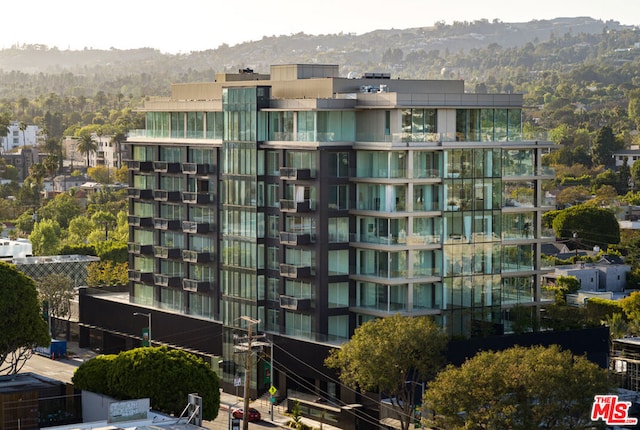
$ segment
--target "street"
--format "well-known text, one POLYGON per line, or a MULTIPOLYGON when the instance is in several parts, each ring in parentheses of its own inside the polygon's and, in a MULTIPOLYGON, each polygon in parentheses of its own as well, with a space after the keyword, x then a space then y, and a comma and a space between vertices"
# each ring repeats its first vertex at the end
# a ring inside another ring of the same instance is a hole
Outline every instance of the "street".
MULTIPOLYGON (((35 354, 29 359, 19 373, 32 373, 42 375, 52 379, 59 380, 70 384, 73 375, 77 367, 82 364, 83 360, 89 359, 93 354, 87 352, 74 358, 57 359, 53 360, 49 358, 35 354)), ((259 410, 263 419, 258 422, 250 422, 248 427, 257 429, 284 426, 288 419, 284 414, 284 408, 280 406, 274 408, 274 419, 278 424, 270 422, 269 407, 268 401, 259 400, 251 403, 251 406, 259 410)), ((234 394, 221 393, 221 403, 218 415, 214 421, 204 421, 203 426, 211 430, 228 430, 230 426, 229 421, 228 405, 234 405, 241 406, 239 399, 234 394)), ((240 430, 242 427, 242 422, 240 422, 240 430)))

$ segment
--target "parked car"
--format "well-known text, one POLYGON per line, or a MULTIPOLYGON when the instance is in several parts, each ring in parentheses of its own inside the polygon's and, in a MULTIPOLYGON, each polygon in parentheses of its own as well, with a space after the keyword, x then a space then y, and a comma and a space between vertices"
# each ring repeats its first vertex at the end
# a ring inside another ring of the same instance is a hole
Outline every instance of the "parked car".
MULTIPOLYGON (((259 411, 254 408, 249 408, 248 419, 249 422, 261 421, 261 415, 259 411)), ((237 408, 232 410, 232 416, 235 418, 239 419, 243 419, 244 413, 244 412, 242 408, 237 408)))

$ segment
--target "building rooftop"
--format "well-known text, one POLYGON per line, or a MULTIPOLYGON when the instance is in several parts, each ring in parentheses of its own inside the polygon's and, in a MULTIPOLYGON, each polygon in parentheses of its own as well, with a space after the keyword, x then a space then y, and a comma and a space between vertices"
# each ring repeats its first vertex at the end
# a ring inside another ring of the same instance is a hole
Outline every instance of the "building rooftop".
POLYGON ((56 263, 79 262, 95 262, 100 261, 99 257, 94 256, 82 255, 57 255, 53 256, 42 256, 26 257, 14 258, 13 261, 14 264, 37 264, 56 263))
POLYGON ((19 374, 0 376, 0 394, 4 395, 12 393, 18 393, 52 387, 62 384, 61 382, 48 378, 44 376, 32 373, 17 373, 19 374))

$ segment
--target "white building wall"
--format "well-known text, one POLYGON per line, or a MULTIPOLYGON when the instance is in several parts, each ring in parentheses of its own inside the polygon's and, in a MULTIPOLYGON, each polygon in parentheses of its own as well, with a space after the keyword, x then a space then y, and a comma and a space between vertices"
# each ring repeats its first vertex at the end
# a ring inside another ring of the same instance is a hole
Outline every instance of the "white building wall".
POLYGON ((618 292, 624 291, 626 284, 626 275, 630 270, 630 266, 626 265, 614 265, 610 266, 604 266, 600 268, 600 276, 602 285, 606 285, 607 291, 618 292))
POLYGON ((12 122, 8 129, 7 136, 0 137, 2 149, 4 152, 9 151, 12 149, 27 146, 36 146, 38 143, 38 138, 40 131, 40 127, 33 125, 27 125, 27 127, 24 131, 20 130, 18 122, 12 122))
POLYGON ((578 269, 558 270, 556 267, 556 273, 565 276, 575 276, 580 282, 581 286, 581 290, 588 291, 598 291, 600 284, 600 277, 597 269, 587 268, 582 269, 578 269))

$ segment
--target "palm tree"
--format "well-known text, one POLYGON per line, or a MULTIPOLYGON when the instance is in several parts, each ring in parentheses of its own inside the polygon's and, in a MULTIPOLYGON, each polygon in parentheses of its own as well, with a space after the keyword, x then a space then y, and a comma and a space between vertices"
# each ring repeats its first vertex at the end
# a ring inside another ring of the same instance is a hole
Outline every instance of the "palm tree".
POLYGON ((27 124, 23 121, 20 121, 19 126, 19 130, 22 131, 23 141, 23 148, 26 147, 26 141, 25 132, 27 128, 27 124))
POLYGON ((97 145, 93 140, 91 134, 87 133, 81 136, 77 144, 76 148, 79 153, 86 155, 87 167, 89 167, 90 162, 89 157, 91 153, 97 151, 97 145))
POLYGON ((116 168, 120 168, 122 164, 121 149, 121 144, 126 141, 126 134, 122 131, 118 131, 113 135, 112 140, 114 142, 115 148, 114 148, 116 155, 116 168))
POLYGON ((43 183, 42 182, 46 175, 46 171, 45 166, 41 163, 35 163, 30 166, 30 170, 29 174, 33 179, 35 183, 39 186, 43 183))
POLYGON ((59 163, 57 155, 51 154, 49 154, 42 162, 44 169, 49 176, 53 176, 54 173, 58 170, 59 164, 59 163))

